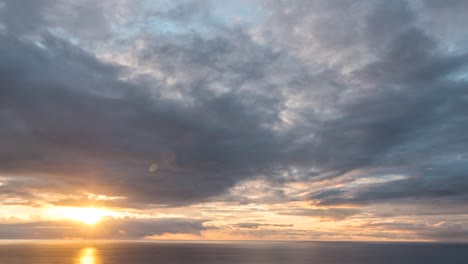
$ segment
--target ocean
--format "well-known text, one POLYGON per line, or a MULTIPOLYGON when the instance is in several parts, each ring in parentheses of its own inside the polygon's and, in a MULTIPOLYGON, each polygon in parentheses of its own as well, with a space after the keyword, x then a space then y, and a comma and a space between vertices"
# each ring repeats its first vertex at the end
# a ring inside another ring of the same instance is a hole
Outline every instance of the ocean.
POLYGON ((158 263, 169 264, 272 264, 306 264, 449 264, 459 264, 468 263, 468 244, 412 243, 373 243, 351 242, 82 242, 67 243, 48 241, 33 242, 29 241, 2 241, 0 245, 0 264, 154 264, 158 263))

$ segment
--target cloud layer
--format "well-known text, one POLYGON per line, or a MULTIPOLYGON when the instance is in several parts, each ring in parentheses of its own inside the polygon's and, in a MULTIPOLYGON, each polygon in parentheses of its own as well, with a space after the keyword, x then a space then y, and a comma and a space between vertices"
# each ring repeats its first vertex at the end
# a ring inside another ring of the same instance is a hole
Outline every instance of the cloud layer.
MULTIPOLYGON (((241 207, 253 204, 269 206, 268 212, 281 216, 312 216, 333 221, 374 217, 364 226, 394 229, 394 224, 380 224, 382 214, 398 217, 428 210, 431 204, 445 204, 445 208, 430 208, 448 220, 467 213, 462 207, 468 198, 468 137, 468 80, 465 72, 468 66, 464 9, 468 7, 463 1, 353 1, 262 1, 240 2, 227 9, 215 1, 177 1, 170 4, 157 1, 62 1, 17 1, 1 0, 0 5, 0 196, 3 206, 85 205, 90 204, 130 210, 173 208, 220 202, 241 207)), ((262 223, 244 219, 226 226, 244 228, 282 228, 292 223, 262 223)), ((416 238, 438 239, 437 233, 424 232, 416 238)), ((417 222, 405 226, 418 234, 417 222)), ((441 235, 441 239, 450 240, 450 235, 441 235)), ((212 222, 220 220, 210 214, 212 222)))

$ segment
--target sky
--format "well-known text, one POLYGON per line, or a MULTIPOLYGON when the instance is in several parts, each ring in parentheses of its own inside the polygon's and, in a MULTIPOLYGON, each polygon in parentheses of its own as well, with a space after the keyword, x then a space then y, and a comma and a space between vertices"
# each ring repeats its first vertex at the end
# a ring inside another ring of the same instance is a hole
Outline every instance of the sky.
POLYGON ((0 239, 90 239, 304 240, 438 241, 468 242, 468 30, 468 2, 463 0, 402 0, 388 1, 366 0, 252 0, 224 1, 66 0, 0 0, 0 239))

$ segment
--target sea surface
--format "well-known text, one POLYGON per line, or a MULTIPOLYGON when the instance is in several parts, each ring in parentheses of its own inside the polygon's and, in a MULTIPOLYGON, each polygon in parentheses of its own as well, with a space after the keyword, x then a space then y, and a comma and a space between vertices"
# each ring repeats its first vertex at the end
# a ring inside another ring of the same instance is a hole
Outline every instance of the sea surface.
POLYGON ((40 242, 8 242, 2 241, 0 245, 0 264, 154 264, 158 263, 167 264, 228 264, 259 264, 276 263, 293 264, 299 263, 318 264, 437 264, 459 264, 468 263, 468 244, 405 243, 367 243, 345 242, 88 242, 84 243, 40 242))

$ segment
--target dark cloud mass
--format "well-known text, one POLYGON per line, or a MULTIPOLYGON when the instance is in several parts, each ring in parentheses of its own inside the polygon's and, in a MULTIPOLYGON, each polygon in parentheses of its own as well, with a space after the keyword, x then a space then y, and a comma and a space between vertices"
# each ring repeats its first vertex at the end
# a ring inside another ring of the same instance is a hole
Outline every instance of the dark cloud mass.
POLYGON ((294 225, 292 224, 287 225, 281 224, 271 224, 253 223, 238 223, 231 226, 235 228, 246 229, 257 229, 260 227, 277 227, 282 228, 287 227, 291 227, 294 225))
MULTIPOLYGON (((132 208, 171 207, 223 200, 241 204, 301 201, 328 208, 321 209, 279 210, 279 215, 315 216, 341 221, 365 209, 331 208, 327 206, 358 206, 409 202, 415 206, 432 201, 443 201, 461 205, 468 201, 468 78, 468 51, 464 44, 468 38, 463 25, 468 20, 457 12, 468 7, 464 1, 330 1, 260 1, 251 4, 263 11, 251 17, 239 13, 238 22, 227 20, 216 2, 185 1, 161 5, 143 1, 61 2, 0 0, 0 198, 3 205, 75 205, 92 202, 89 193, 122 198, 99 202, 110 207, 132 208), (262 178, 268 194, 254 200, 244 192, 232 194, 232 188, 243 182, 262 178), (346 183, 324 189, 312 189, 299 193, 282 189, 294 183, 332 182, 342 180, 346 183), (368 177, 377 182, 361 184, 368 177)), ((424 230, 423 238, 449 237, 456 228, 449 227, 438 233, 424 230)), ((198 222, 180 232, 194 234, 203 227, 198 222)), ((157 234, 135 229, 131 237, 142 237, 157 234)), ((248 222, 237 224, 238 228, 257 228, 263 225, 248 222)), ((16 227, 2 226, 0 233, 15 232, 16 227)), ((18 229, 37 228, 30 224, 23 224, 18 229)), ((166 227, 163 232, 177 233, 173 227, 166 227)), ((118 220, 109 228, 120 229, 118 220)), ((154 224, 143 221, 143 229, 154 224)))
POLYGON ((67 221, 46 221, 23 223, 4 223, 0 224, 0 237, 5 238, 32 239, 61 239, 66 238, 71 239, 76 238, 99 239, 138 239, 151 236, 158 236, 166 233, 177 234, 181 234, 200 235, 200 231, 206 230, 201 220, 185 219, 107 219, 92 229, 79 223, 67 221))

